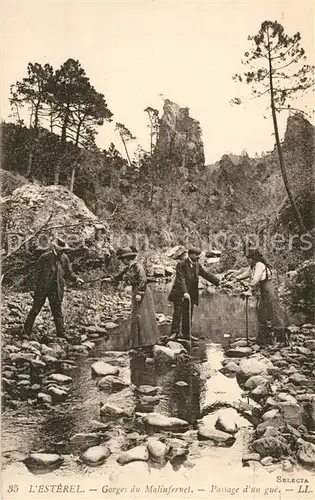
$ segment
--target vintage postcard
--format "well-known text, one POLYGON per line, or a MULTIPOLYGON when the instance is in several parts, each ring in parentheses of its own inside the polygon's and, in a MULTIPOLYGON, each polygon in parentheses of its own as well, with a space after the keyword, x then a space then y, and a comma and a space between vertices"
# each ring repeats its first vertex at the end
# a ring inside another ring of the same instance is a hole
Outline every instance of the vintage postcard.
POLYGON ((2 0, 1 180, 1 411, 2 496, 3 500, 112 499, 315 500, 315 292, 314 89, 314 1, 260 0, 2 0))

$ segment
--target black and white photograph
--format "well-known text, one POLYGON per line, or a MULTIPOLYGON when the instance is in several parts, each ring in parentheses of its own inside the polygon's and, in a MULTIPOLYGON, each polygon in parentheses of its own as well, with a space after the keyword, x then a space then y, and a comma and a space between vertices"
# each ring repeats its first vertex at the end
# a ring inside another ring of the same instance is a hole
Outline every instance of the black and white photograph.
POLYGON ((314 1, 250 0, 2 0, 1 7, 1 392, 2 499, 7 500, 104 499, 249 500, 315 500, 315 130, 314 1))

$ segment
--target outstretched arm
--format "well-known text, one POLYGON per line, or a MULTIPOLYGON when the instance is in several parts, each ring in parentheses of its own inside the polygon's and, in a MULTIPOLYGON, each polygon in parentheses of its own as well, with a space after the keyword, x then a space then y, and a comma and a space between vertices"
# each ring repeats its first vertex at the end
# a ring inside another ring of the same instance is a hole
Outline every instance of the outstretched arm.
POLYGON ((64 255, 64 265, 65 275, 66 279, 72 280, 76 282, 82 282, 81 278, 75 273, 74 272, 68 256, 66 255, 64 255))
POLYGON ((241 281, 245 279, 250 278, 251 274, 251 268, 249 267, 244 271, 240 272, 240 274, 235 275, 235 277, 237 281, 241 281))
POLYGON ((218 277, 208 272, 200 265, 199 266, 199 275, 209 282, 217 286, 220 284, 220 281, 218 277))
POLYGON ((123 280, 123 279, 126 269, 124 268, 121 272, 114 276, 113 276, 112 280, 114 283, 118 283, 123 280))

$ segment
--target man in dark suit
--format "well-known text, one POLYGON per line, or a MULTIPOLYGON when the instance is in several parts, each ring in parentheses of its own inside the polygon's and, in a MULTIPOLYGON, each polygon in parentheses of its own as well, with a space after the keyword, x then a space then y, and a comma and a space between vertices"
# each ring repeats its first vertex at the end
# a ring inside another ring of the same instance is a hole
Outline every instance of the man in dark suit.
POLYGON ((48 298, 52 314, 55 322, 56 332, 59 337, 64 337, 65 331, 62 310, 62 305, 64 290, 64 284, 65 278, 73 280, 79 285, 84 281, 74 273, 68 257, 64 252, 69 248, 63 240, 59 239, 52 244, 52 250, 43 253, 37 261, 34 276, 34 295, 33 304, 24 325, 24 333, 29 336, 36 318, 43 306, 47 297, 48 298))
MULTIPOLYGON (((182 260, 177 264, 175 280, 168 299, 169 301, 173 302, 174 306, 173 318, 171 330, 171 339, 177 339, 180 333, 180 327, 182 323, 182 334, 183 338, 188 339, 189 333, 189 326, 191 325, 194 305, 198 306, 199 292, 198 286, 199 284, 199 275, 209 282, 217 286, 219 285, 220 281, 216 276, 206 272, 204 268, 198 262, 201 251, 195 247, 188 250, 188 258, 182 260), (190 309, 191 315, 189 319, 189 298, 191 305, 190 309)), ((195 337, 191 336, 191 340, 199 340, 195 337)))

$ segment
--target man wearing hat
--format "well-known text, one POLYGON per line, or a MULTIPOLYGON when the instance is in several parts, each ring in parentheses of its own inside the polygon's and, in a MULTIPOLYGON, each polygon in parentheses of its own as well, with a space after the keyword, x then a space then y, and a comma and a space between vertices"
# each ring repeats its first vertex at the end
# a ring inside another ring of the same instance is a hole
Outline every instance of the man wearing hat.
POLYGON ((34 276, 34 288, 35 290, 33 304, 24 325, 24 333, 29 336, 36 318, 43 306, 47 297, 48 298, 56 329, 56 332, 59 337, 64 337, 65 333, 64 322, 62 312, 62 303, 64 291, 64 278, 73 280, 78 284, 82 284, 83 280, 76 275, 73 271, 68 257, 64 252, 71 248, 61 239, 56 239, 52 244, 52 250, 43 253, 37 261, 34 276))
MULTIPOLYGON (((178 262, 176 269, 176 274, 173 286, 169 295, 168 300, 174 304, 173 319, 171 329, 171 339, 175 339, 179 337, 181 323, 182 325, 182 334, 183 338, 188 339, 189 335, 189 328, 192 321, 193 309, 194 305, 198 306, 199 292, 199 276, 203 277, 207 281, 217 286, 219 285, 220 281, 216 276, 209 273, 198 262, 201 251, 197 248, 190 248, 188 251, 188 257, 178 262), (189 319, 189 299, 190 301, 190 312, 191 316, 189 319)), ((199 340, 195 337, 191 336, 191 340, 199 340)))

